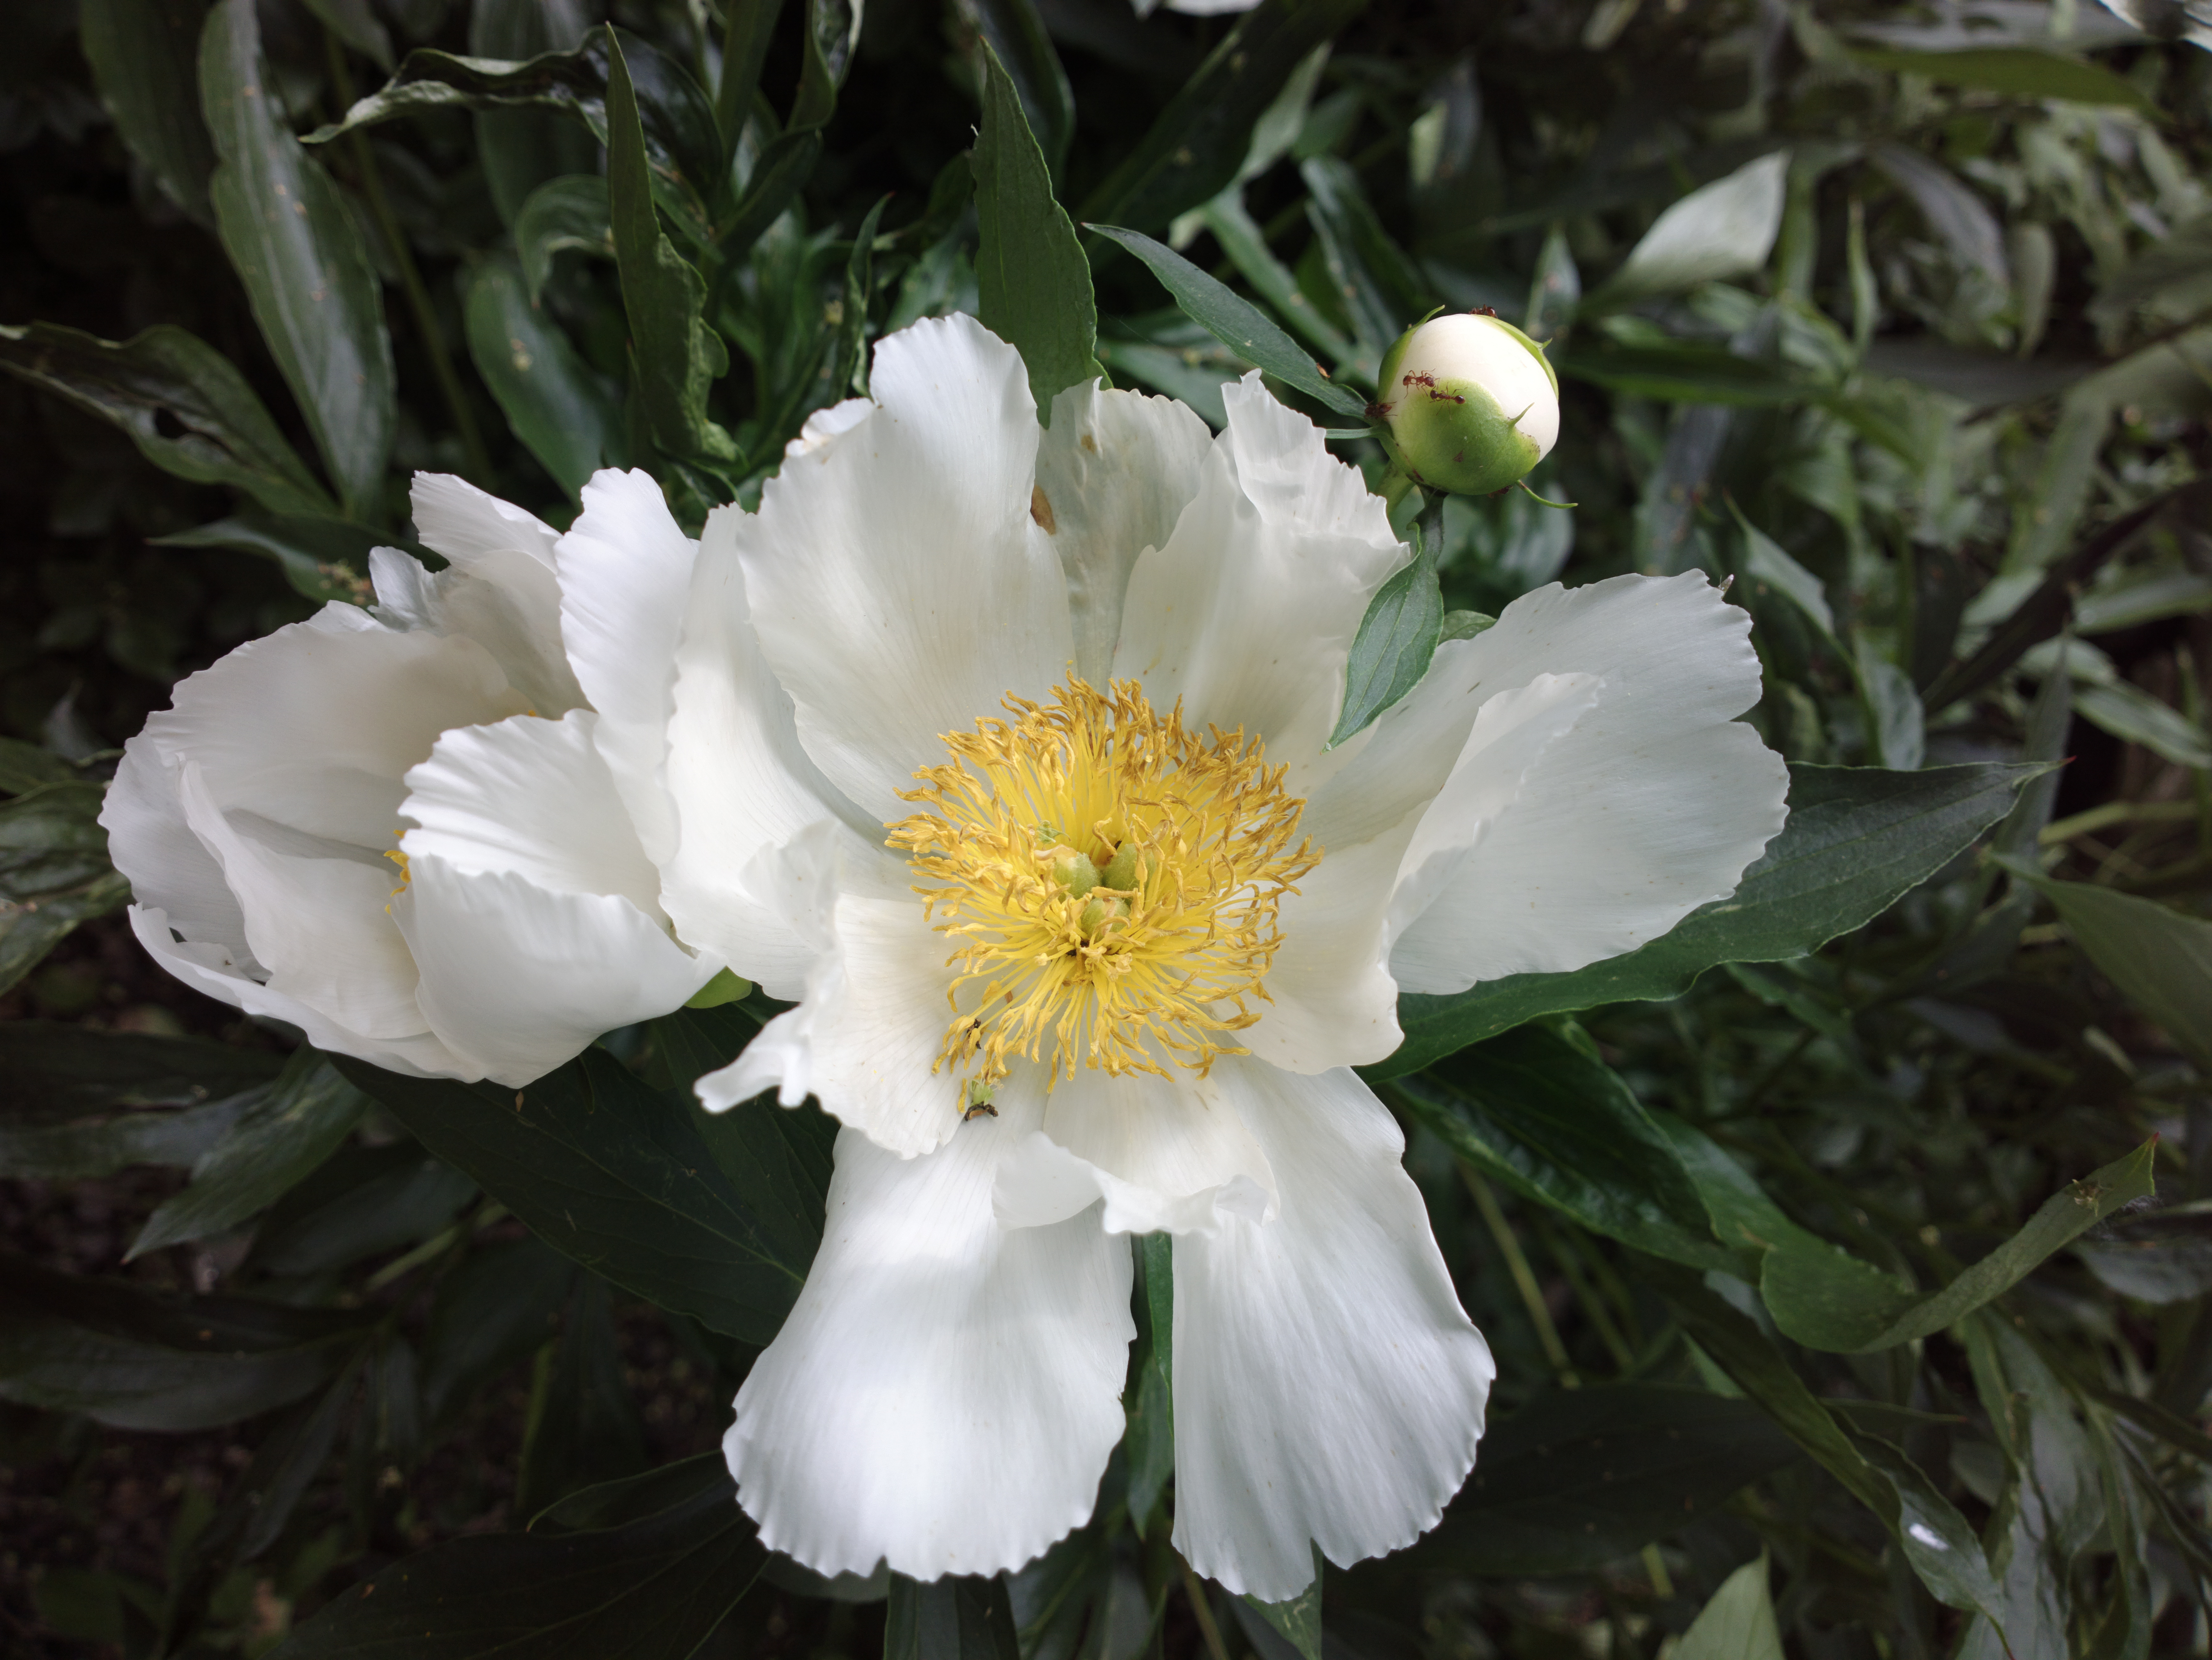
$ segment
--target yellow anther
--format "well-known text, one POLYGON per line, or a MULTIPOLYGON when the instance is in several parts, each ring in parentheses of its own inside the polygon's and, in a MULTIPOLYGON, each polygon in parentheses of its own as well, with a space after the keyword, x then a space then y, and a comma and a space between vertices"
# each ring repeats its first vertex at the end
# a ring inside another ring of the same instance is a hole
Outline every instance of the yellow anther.
POLYGON ((969 1074, 968 1091, 993 1088, 1018 1055, 1044 1061, 1054 1079, 1071 1077, 1079 1063, 1116 1073, 1186 1067, 1202 1074, 1218 1055, 1243 1053, 1230 1035, 1256 1022, 1265 976, 1280 941, 1277 906, 1322 855, 1306 842, 1291 847, 1303 804, 1283 791, 1284 769, 1266 767, 1261 744, 1237 732, 1187 732, 1180 711, 1155 712, 1135 682, 1115 682, 1106 694, 1073 678, 1043 705, 1007 696, 1008 720, 988 718, 945 739, 953 760, 916 774, 922 787, 904 795, 924 809, 891 828, 887 844, 909 853, 933 927, 953 941, 952 1019, 939 1062, 969 1074))

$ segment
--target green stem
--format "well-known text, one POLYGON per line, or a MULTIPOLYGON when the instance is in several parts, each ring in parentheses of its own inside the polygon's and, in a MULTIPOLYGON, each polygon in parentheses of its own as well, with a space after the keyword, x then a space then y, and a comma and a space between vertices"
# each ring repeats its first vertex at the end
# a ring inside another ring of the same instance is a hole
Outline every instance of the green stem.
MULTIPOLYGON (((466 475, 478 485, 489 486, 495 479, 490 458, 448 350, 432 301, 411 254, 411 248, 393 213, 365 131, 357 129, 349 136, 362 191, 399 271, 401 284, 463 449, 466 475)), ((342 108, 350 108, 354 93, 343 46, 335 33, 326 28, 324 36, 333 84, 342 108)))
POLYGON ((1212 1612, 1202 1583, 1188 1564, 1178 1557, 1184 1590, 1211 1660, 1228 1660, 1225 1645, 1212 1612))
POLYGON ((1487 1182, 1470 1165, 1462 1161, 1459 1169, 1492 1235, 1504 1258, 1510 1274, 1535 1327, 1540 1344, 1566 1387, 1579 1388, 1580 1380, 1556 1329, 1528 1263, 1487 1182))
POLYGON ((760 81, 766 53, 782 5, 782 0, 728 0, 721 77, 717 91, 716 119, 724 146, 726 166, 735 156, 760 81))

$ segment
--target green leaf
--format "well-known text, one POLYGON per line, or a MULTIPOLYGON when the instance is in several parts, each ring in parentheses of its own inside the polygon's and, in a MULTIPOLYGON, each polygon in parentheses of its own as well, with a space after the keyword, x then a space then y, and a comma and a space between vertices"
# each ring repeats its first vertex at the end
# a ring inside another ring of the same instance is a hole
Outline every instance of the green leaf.
POLYGON ((1765 1554, 1731 1573, 1701 1611, 1673 1651, 1673 1660, 1784 1660, 1784 1653, 1769 1588, 1769 1565, 1765 1554))
POLYGON ((1401 995, 1398 1016, 1407 1040, 1389 1059, 1360 1071, 1370 1079, 1396 1077, 1539 1015, 1629 1000, 1660 1000, 1680 994, 1705 970, 1723 962, 1772 962, 1799 957, 1865 923, 1962 852, 2010 806, 2014 794, 2039 768, 1978 763, 1911 772, 1792 765, 1789 822, 1730 897, 1697 910, 1662 937, 1626 955, 1566 974, 1514 976, 1444 996, 1401 995))
POLYGON ((107 1177, 134 1164, 191 1165, 224 1137, 258 1093, 241 1093, 173 1110, 139 1110, 45 1123, 0 1122, 0 1165, 11 1177, 70 1180, 107 1177))
POLYGON ((621 1345, 605 1282, 594 1275, 578 1275, 558 1341, 541 1359, 533 1389, 518 1481, 514 1514, 531 1517, 578 1488, 635 1475, 649 1461, 642 1423, 624 1376, 621 1345))
POLYGON ((2054 881, 2028 865, 2008 860, 2008 867, 2050 901, 2071 936, 2106 977, 2205 1068, 2212 1071, 2212 923, 2185 915, 2166 905, 2091 884, 2054 881))
POLYGON ((1685 341, 1663 344, 1571 345, 1553 360, 1559 374, 1597 385, 1622 394, 1683 404, 1729 405, 1747 407, 1821 402, 1830 388, 1796 369, 1737 355, 1723 346, 1685 341))
POLYGON ((612 231, 636 368, 636 392, 656 443, 677 459, 736 459, 737 446, 706 411, 709 388, 729 368, 726 347, 702 318, 706 284, 659 226, 635 90, 611 27, 605 33, 609 63, 606 112, 609 132, 608 180, 612 231))
POLYGON ((392 67, 393 57, 389 33, 371 8, 370 0, 302 0, 307 9, 343 42, 373 60, 387 74, 392 67))
POLYGON ((784 0, 726 0, 721 75, 715 89, 715 112, 726 157, 735 156, 743 132, 753 115, 753 105, 767 55, 784 0))
POLYGON ((78 782, 82 775, 75 766, 52 751, 19 739, 0 737, 0 792, 21 795, 46 785, 78 782))
POLYGON ((1678 292, 1705 283, 1745 276, 1764 267, 1782 226, 1789 151, 1778 150, 1756 159, 1680 198, 1661 213, 1614 274, 1582 302, 1578 313, 1586 317, 1656 295, 1678 292))
POLYGON ((1097 315, 1089 267, 1067 215, 1054 198, 1047 162, 1027 125, 1017 88, 988 43, 981 52, 984 65, 982 121, 972 161, 981 238, 976 260, 981 321, 1021 351, 1040 418, 1048 423, 1053 398, 1061 391, 1103 375, 1095 355, 1097 315))
POLYGON ((538 1239, 525 1237, 477 1249, 440 1281, 424 1337, 420 1390, 423 1423, 434 1434, 471 1400, 480 1388, 553 1338, 561 1310, 580 1277, 576 1266, 538 1239))
POLYGON ((854 393, 866 395, 866 352, 870 307, 875 291, 873 258, 878 224, 890 197, 879 198, 865 216, 854 239, 844 275, 841 318, 837 327, 824 398, 826 404, 854 393))
POLYGON ((1870 1353, 1931 1335, 2011 1288, 2053 1253, 2101 1220, 2154 1192, 2154 1139, 2122 1158, 2075 1183, 2048 1200, 2021 1229, 1940 1290, 1923 1297, 1900 1296, 1893 1283, 1881 1295, 1862 1275, 1838 1276, 1833 1267, 1837 1253, 1802 1234, 1772 1241, 1759 1277, 1762 1297, 1783 1333, 1809 1347, 1838 1353, 1870 1353))
POLYGON ((2057 634, 2067 621, 2082 586, 2108 561, 2125 551, 2171 509, 2183 522, 2197 523, 2212 506, 2212 479, 2199 478, 2156 496, 2085 538, 2052 567, 2033 592, 2011 611, 1968 660, 1950 663, 1928 688, 1923 701, 1931 715, 1993 684, 2034 645, 2057 634))
POLYGON ((578 250, 609 260, 615 258, 606 179, 595 174, 560 176, 538 187, 523 204, 514 221, 514 241, 521 263, 529 304, 536 307, 552 270, 554 255, 564 250, 578 250))
POLYGON ((177 205, 204 227, 214 224, 207 187, 216 155, 199 106, 195 68, 204 5, 198 0, 80 0, 81 44, 101 100, 115 120, 118 133, 177 205))
POLYGON ((2212 767, 2212 740, 2203 727, 2134 684, 2117 679, 2108 684, 2085 683, 2075 689, 2072 702, 2073 710, 2094 725, 2127 743, 2137 745, 2179 766, 2198 771, 2212 767))
POLYGON ((282 1056, 198 1038, 98 1031, 76 1025, 15 1019, 0 1024, 0 1074, 9 1081, 5 1115, 13 1121, 55 1122, 76 1116, 85 1108, 197 1105, 268 1082, 282 1069, 282 1056))
POLYGON ((1365 0, 1265 0, 1227 33, 1159 115, 1136 147, 1094 191, 1084 204, 1083 219, 1123 222, 1146 231, 1164 227, 1179 214, 1209 199, 1237 179, 1255 125, 1307 57, 1364 9, 1365 0))
POLYGON ((1158 278, 1186 314, 1242 358, 1342 415, 1364 418, 1366 404, 1357 393, 1335 383, 1292 338, 1257 308, 1173 251, 1140 233, 1094 222, 1085 227, 1133 252, 1158 278))
POLYGON ((131 1246, 126 1260, 170 1244, 222 1231, 265 1209, 325 1160, 351 1130, 368 1106, 368 1097, 336 1073, 319 1053, 303 1045, 259 1098, 246 1107, 222 1140, 195 1163, 191 1184, 155 1210, 131 1246))
POLYGON ((1308 1586, 1295 1597, 1281 1602, 1267 1602, 1246 1594, 1238 1600, 1285 1639, 1303 1660, 1322 1660, 1323 1641, 1322 1621, 1322 1584, 1325 1560, 1317 1547, 1313 1550, 1314 1576, 1308 1586))
POLYGON ((2165 119, 2158 106, 2133 82, 2095 63, 2029 47, 1984 47, 1945 51, 1915 51, 1854 46, 1849 50, 1852 59, 1865 67, 1917 76, 1939 84, 2002 93, 2034 100, 2054 99, 2086 105, 2126 107, 2155 122, 2165 119))
POLYGON ((1909 675, 1874 648, 1864 635, 1858 636, 1855 665, 1873 736, 1873 748, 1885 767, 1904 772, 1917 769, 1925 754, 1925 733, 1923 706, 1909 675))
POLYGON ((1655 1262, 1644 1277, 1664 1295, 1692 1341, 1799 1445, 1882 1521, 1930 1592, 1949 1606, 1995 1616, 2002 1602, 1979 1542, 1955 1510, 1900 1453, 1869 1438, 1863 1444, 1882 1460, 1879 1468, 1802 1382, 1753 1322, 1685 1268, 1655 1262))
POLYGON ((244 377, 222 355, 184 329, 161 324, 119 344, 49 323, 0 326, 0 367, 125 431, 149 461, 174 475, 195 483, 230 485, 243 490, 271 513, 328 514, 334 511, 331 499, 298 459, 244 377))
POLYGON ((392 539, 353 521, 319 515, 273 514, 249 508, 222 520, 152 539, 155 545, 190 548, 224 547, 257 554, 275 562, 295 592, 313 599, 367 605, 373 593, 368 575, 370 551, 392 539))
POLYGON ((1077 120, 1072 87, 1034 0, 961 0, 960 9, 965 21, 978 32, 1018 94, 1025 120, 1054 180, 1060 179, 1077 120))
POLYGON ((767 1557, 725 1474, 672 1505, 613 1525, 555 1534, 517 1533, 460 1538, 402 1560, 366 1584, 341 1593, 270 1654, 271 1660, 474 1660, 526 1656, 690 1655, 702 1645, 756 1582, 767 1557))
POLYGON ((1814 625, 1830 647, 1838 649, 1834 619, 1820 579, 1746 519, 1731 497, 1729 505, 1743 535, 1744 552, 1737 565, 1737 572, 1754 584, 1778 591, 1814 625))
POLYGON ((632 1292, 757 1347, 770 1341, 799 1292, 819 1239, 819 1203, 799 1187, 788 1164, 762 1161, 749 1189, 736 1184, 687 1117, 682 1101, 653 1092, 606 1054, 592 1051, 518 1092, 497 1085, 403 1078, 348 1059, 339 1068, 393 1113, 433 1153, 470 1175, 548 1243, 632 1292))
POLYGON ((584 361, 562 328, 535 303, 519 266, 503 255, 479 259, 468 272, 465 301, 465 325, 471 359, 517 437, 573 500, 595 471, 614 462, 621 444, 622 412, 615 389, 584 361))
POLYGON ((1382 584, 1364 616, 1349 654, 1345 693, 1338 721, 1327 746, 1332 748, 1361 731, 1412 690, 1426 672, 1440 641, 1444 613, 1436 558, 1442 537, 1441 520, 1424 520, 1425 529, 1417 532, 1419 550, 1413 561, 1382 584))
POLYGON ((320 145, 357 129, 433 108, 465 107, 477 110, 539 109, 557 112, 579 123, 599 142, 612 149, 610 97, 614 46, 618 40, 639 121, 652 194, 692 241, 703 245, 711 236, 706 204, 720 186, 725 154, 710 102, 690 76, 641 39, 623 30, 595 29, 573 51, 547 52, 525 62, 466 58, 425 48, 411 52, 387 86, 356 101, 341 121, 316 129, 303 142, 320 145))
POLYGON ((329 1273, 382 1252, 416 1243, 447 1228, 477 1189, 469 1177, 429 1156, 408 1139, 378 1146, 347 1146, 284 1195, 257 1228, 247 1261, 255 1268, 272 1274, 302 1277, 329 1273))
POLYGON ((96 878, 76 891, 46 894, 27 900, 0 897, 0 995, 10 990, 82 922, 110 914, 130 902, 131 891, 127 879, 111 872, 96 878))
POLYGON ((1542 1025, 1529 1025, 1465 1050, 1438 1072, 1400 1079, 1393 1093, 1456 1154, 1523 1195, 1560 1211, 1580 1225, 1663 1257, 1701 1268, 1726 1267, 1730 1260, 1715 1240, 1711 1219, 1669 1139, 1613 1072, 1577 1043, 1542 1025))
POLYGON ((200 97, 219 160, 210 186, 220 238, 240 277, 261 333, 298 403, 348 513, 360 518, 377 515, 395 422, 395 374, 379 285, 356 218, 328 174, 306 154, 276 107, 276 88, 263 57, 253 0, 216 0, 203 32, 199 60, 200 97))
POLYGON ((890 1578, 885 1621, 884 1660, 1020 1660, 1009 1594, 1003 1577, 979 1578, 947 1577, 921 1584, 895 1573, 890 1578))
POLYGON ((1357 172, 1339 156, 1308 157, 1299 169, 1310 192, 1308 216, 1320 240, 1325 265, 1340 293, 1361 343, 1379 357, 1417 317, 1431 309, 1434 301, 1429 285, 1386 232, 1365 198, 1357 172))
POLYGON ((301 1399, 334 1376, 374 1312, 325 1311, 229 1298, 167 1298, 123 1281, 59 1274, 19 1258, 0 1254, 0 1400, 87 1416, 119 1428, 190 1432, 234 1422, 301 1399))
POLYGON ((1591 1571, 1717 1513, 1734 1493, 1797 1461, 1800 1449, 1753 1403, 1694 1389, 1639 1383, 1548 1392, 1488 1430, 1472 1475, 1435 1533, 1414 1549, 1422 1567, 1505 1577, 1591 1571))
POLYGON ((799 90, 787 125, 766 147, 754 165, 744 194, 729 216, 716 225, 714 240, 726 270, 735 267, 798 197, 824 150, 823 129, 836 112, 837 98, 857 45, 861 14, 852 0, 806 0, 799 90))

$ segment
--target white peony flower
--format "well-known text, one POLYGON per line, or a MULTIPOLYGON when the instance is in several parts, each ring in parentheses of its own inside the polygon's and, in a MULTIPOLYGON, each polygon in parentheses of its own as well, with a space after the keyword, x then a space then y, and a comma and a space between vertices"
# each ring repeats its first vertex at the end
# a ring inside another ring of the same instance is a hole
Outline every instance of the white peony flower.
POLYGON ((725 508, 708 519, 689 580, 658 495, 595 502, 571 537, 669 554, 618 562, 629 621, 608 620, 610 660, 673 666, 635 706, 670 709, 665 745, 643 737, 624 787, 665 779, 643 812, 672 815, 663 899, 683 938, 796 1005, 699 1091, 716 1108, 776 1088, 787 1105, 812 1095, 842 1122, 823 1240, 796 1308, 742 1389, 725 1450, 766 1542, 822 1572, 986 1573, 1021 1564, 1085 1519, 1122 1419, 1133 1232, 1174 1235, 1175 1542, 1195 1569, 1234 1590, 1281 1600, 1310 1581, 1310 1540, 1341 1564, 1406 1545, 1433 1523, 1472 1465, 1494 1367, 1455 1296, 1390 1116, 1349 1068, 1393 1051, 1400 991, 1450 992, 1499 975, 1571 969, 1638 946, 1735 884, 1784 821, 1784 768, 1735 718, 1759 692, 1747 620, 1697 575, 1538 591, 1479 637, 1445 643, 1421 685, 1363 734, 1328 751, 1353 636, 1375 590, 1409 558, 1358 476, 1252 379, 1225 389, 1231 423, 1217 439, 1186 406, 1123 391, 1069 390, 1041 430, 1019 356, 969 318, 921 322, 879 345, 872 393, 816 417, 751 514, 725 508))
POLYGON ((420 537, 452 562, 436 575, 395 549, 374 552, 374 608, 338 604, 238 649, 176 687, 173 705, 130 742, 101 813, 115 864, 133 883, 133 929, 158 962, 190 985, 243 1009, 299 1026, 314 1045, 410 1074, 525 1084, 563 1062, 608 1029, 680 1006, 720 966, 676 943, 659 904, 658 879, 599 751, 614 714, 596 714, 563 654, 555 532, 532 516, 455 478, 418 475, 413 492, 420 537))

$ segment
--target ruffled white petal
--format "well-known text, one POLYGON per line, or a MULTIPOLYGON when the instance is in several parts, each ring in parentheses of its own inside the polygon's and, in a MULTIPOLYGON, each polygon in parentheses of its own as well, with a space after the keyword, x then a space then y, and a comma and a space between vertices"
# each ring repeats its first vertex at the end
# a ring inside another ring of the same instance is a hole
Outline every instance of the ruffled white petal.
POLYGON ((1368 492, 1358 471, 1328 456, 1319 429, 1266 393, 1255 374, 1224 389, 1230 422, 1201 465, 1200 488, 1165 544, 1139 557, 1130 578, 1114 664, 1115 677, 1139 678, 1156 707, 1182 702, 1185 723, 1201 732, 1210 724, 1263 738, 1270 761, 1291 765, 1291 792, 1303 794, 1302 768, 1318 757, 1336 719, 1350 647, 1373 592, 1411 556, 1390 532, 1382 502, 1368 492))
POLYGON ((946 939, 931 929, 916 897, 881 885, 856 887, 841 827, 826 823, 799 839, 781 864, 794 895, 807 894, 817 903, 811 919, 800 915, 797 897, 791 901, 794 931, 813 930, 818 946, 807 971, 801 1004, 773 1019, 730 1066, 698 1079, 696 1092, 708 1110, 719 1110, 774 1087, 787 1107, 813 1096, 826 1110, 900 1157, 928 1153, 960 1129, 963 1089, 950 1071, 935 1069, 953 1013, 947 994, 952 978, 946 939))
POLYGON ((441 855, 412 857, 408 884, 393 912, 422 973, 416 1000, 433 1029, 494 1082, 520 1087, 570 1059, 611 1028, 667 1013, 690 998, 715 970, 714 961, 693 958, 633 901, 619 895, 549 890, 514 870, 468 873, 441 855))
POLYGON ((1553 585, 1516 601, 1462 659, 1469 695, 1488 701, 1549 674, 1599 676, 1602 683, 1592 708, 1526 769, 1510 798, 1473 753, 1425 819, 1407 860, 1395 909, 1402 928, 1392 953, 1392 970, 1406 990, 1444 993, 1510 973, 1564 971, 1635 949, 1665 932, 1698 905, 1729 894, 1784 820, 1787 775, 1782 761, 1734 719, 1758 698, 1760 681, 1746 612, 1727 604, 1698 572, 1671 578, 1620 577, 1569 592, 1553 585), (1462 787, 1501 805, 1481 818, 1452 801, 1462 787))
POLYGON ((178 792, 177 763, 167 757, 152 737, 143 733, 129 740, 99 815, 113 865, 129 879, 137 903, 163 914, 164 922, 193 940, 221 945, 233 961, 249 962, 242 910, 226 883, 221 866, 187 824, 178 792))
POLYGON ((581 491, 582 512, 557 544, 562 632, 577 678, 600 718, 594 734, 648 857, 657 864, 669 859, 676 842, 675 818, 663 776, 678 642, 697 545, 675 523, 658 486, 646 472, 607 470, 596 474, 581 491))
POLYGON ((898 798, 917 769, 944 761, 943 735, 997 712, 1006 691, 1041 699, 1064 677, 1073 654, 1065 582, 1049 538, 1030 514, 1039 429, 1019 355, 969 317, 923 320, 878 346, 870 385, 878 406, 767 483, 759 512, 738 522, 735 538, 753 621, 770 666, 795 705, 798 733, 821 770, 858 806, 884 823, 908 812, 898 798))
POLYGON ((380 854, 393 844, 405 771, 428 756, 438 736, 450 726, 502 720, 524 707, 491 655, 469 640, 376 628, 339 633, 302 623, 245 645, 177 685, 172 709, 149 716, 141 739, 167 757, 191 757, 221 808, 305 836, 325 838, 380 854))
POLYGON ((531 709, 553 718, 584 703, 584 696, 562 650, 560 594, 551 556, 556 532, 529 514, 451 476, 417 473, 412 489, 414 518, 422 543, 450 561, 447 569, 432 575, 411 556, 389 548, 372 553, 372 573, 378 597, 375 616, 392 627, 471 638, 489 652, 531 709))
POLYGON ((822 820, 840 820, 869 842, 880 842, 884 831, 830 784, 799 742, 790 699, 769 670, 750 620, 734 538, 744 514, 732 507, 712 514, 704 527, 678 648, 665 776, 679 830, 665 868, 665 905, 687 941, 720 954, 737 971, 782 999, 798 997, 817 946, 802 921, 815 908, 802 902, 795 912, 779 893, 780 852, 804 829, 822 820))
POLYGON ((552 893, 618 895, 659 926, 659 873, 645 857, 592 739, 593 713, 577 709, 557 721, 520 716, 491 726, 456 728, 441 737, 429 758, 408 772, 402 813, 414 823, 399 844, 407 857, 440 859, 458 873, 512 873, 552 893))
POLYGON ((1175 1544, 1195 1570, 1232 1590, 1276 1602, 1296 1596, 1312 1578, 1310 1539, 1340 1566, 1407 1545, 1434 1523, 1473 1465, 1494 1368, 1487 1347, 1461 1310, 1417 1189, 1399 1164, 1404 1140, 1389 1115, 1348 1071, 1304 1078, 1248 1061, 1228 1061, 1267 1106, 1247 1114, 1276 1171, 1281 1213, 1264 1226, 1232 1219, 1214 1235, 1182 1235, 1175 1241, 1174 1395, 1176 1470, 1175 1544))
MULTIPOLYGON (((1000 1167, 994 1203, 1002 1225, 1017 1228, 1055 1222, 1103 1199, 1103 1227, 1117 1233, 1212 1231, 1226 1213, 1262 1221, 1274 1211, 1274 1180, 1265 1153, 1243 1119, 1237 1073, 1218 1072, 1202 1079, 1180 1069, 1170 1077, 1139 1073, 1115 1077, 1087 1067, 1055 1083, 1042 1102, 1042 1129, 1020 1144, 1000 1167)), ((1025 1064, 1000 1086, 996 1104, 1016 1103, 1025 1111, 1042 1089, 1042 1068, 1025 1064)))
POLYGON ((470 1079, 480 1075, 426 1029, 403 1037, 374 1041, 331 1019, 323 1011, 249 974, 222 944, 177 940, 167 916, 158 909, 133 904, 128 914, 134 934, 161 968, 190 987, 254 1016, 288 1024, 300 1030, 310 1045, 327 1052, 350 1055, 403 1074, 417 1077, 456 1077, 470 1079))
POLYGON ((740 1389, 725 1449, 743 1506, 759 1522, 763 1541, 821 1573, 871 1572, 879 1562, 916 1578, 1002 1572, 1030 1560, 1089 1517, 1104 1465, 1125 1425, 1119 1398, 1131 1336, 1129 1249, 1084 1215, 1049 1227, 1004 1231, 993 1219, 991 1197, 995 1164, 1035 1124, 1007 1116, 970 1122, 950 1145, 928 1158, 904 1161, 850 1129, 840 1134, 823 1239, 796 1306, 740 1389))
POLYGON ((331 843, 295 850, 243 831, 221 810, 197 762, 186 760, 179 770, 179 796, 188 826, 220 864, 228 884, 240 903, 246 944, 274 991, 319 1011, 334 1025, 371 1042, 406 1043, 425 1033, 428 1025, 414 999, 417 974, 403 938, 386 908, 399 883, 398 867, 379 857, 331 843))
POLYGON ((1183 510, 1198 493, 1203 465, 1214 440, 1202 419, 1184 404, 1128 391, 1103 390, 1093 381, 1064 390, 1054 398, 1050 427, 1042 435, 1036 459, 1036 508, 1066 575, 1073 619, 1076 673, 1101 689, 1110 676, 1129 575, 1140 554, 1165 544, 1183 510))

